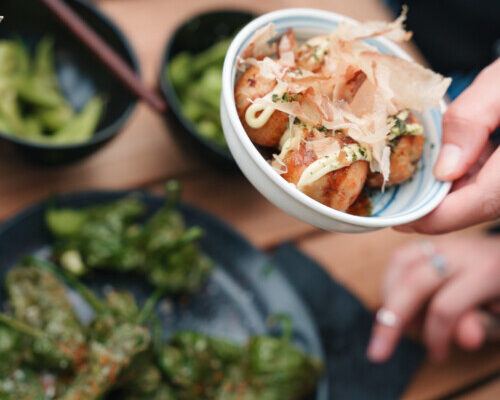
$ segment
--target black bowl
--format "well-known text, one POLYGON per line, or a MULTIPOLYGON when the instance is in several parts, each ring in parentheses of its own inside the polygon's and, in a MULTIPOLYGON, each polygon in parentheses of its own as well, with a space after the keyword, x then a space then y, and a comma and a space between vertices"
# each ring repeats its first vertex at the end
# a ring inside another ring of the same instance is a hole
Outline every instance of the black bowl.
MULTIPOLYGON (((136 99, 88 49, 37 0, 0 0, 0 15, 5 16, 0 26, 0 38, 19 38, 32 49, 44 36, 53 37, 55 42, 55 56, 57 73, 61 89, 72 106, 80 110, 93 95, 100 94, 107 100, 105 112, 93 137, 88 142, 64 146, 54 146, 30 143, 18 138, 6 135, 0 132, 0 140, 14 145, 31 161, 51 165, 68 163, 79 159, 92 153, 111 140, 122 128, 137 103, 136 99)), ((139 74, 138 62, 126 38, 111 21, 88 2, 81 0, 66 0, 67 4, 80 16, 139 74)))
POLYGON ((235 168, 236 165, 227 147, 223 147, 199 134, 194 124, 183 116, 181 110, 181 102, 169 77, 165 72, 170 61, 174 56, 183 51, 187 51, 193 54, 201 52, 220 40, 231 37, 241 28, 257 16, 249 12, 234 10, 218 10, 199 14, 188 20, 176 29, 169 41, 162 59, 159 75, 159 84, 161 92, 168 102, 169 109, 166 115, 166 120, 174 136, 187 152, 196 150, 202 158, 213 164, 224 167, 235 168))

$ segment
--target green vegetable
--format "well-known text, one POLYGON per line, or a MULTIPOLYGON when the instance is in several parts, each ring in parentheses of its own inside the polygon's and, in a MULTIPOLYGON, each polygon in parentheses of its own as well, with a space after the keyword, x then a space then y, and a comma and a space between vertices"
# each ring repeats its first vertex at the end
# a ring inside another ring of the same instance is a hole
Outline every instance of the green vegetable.
POLYGON ((13 329, 3 325, 0 325, 0 375, 2 375, 9 372, 20 364, 22 360, 21 351, 21 339, 20 334, 13 329))
POLYGON ((229 46, 230 40, 224 40, 216 43, 205 51, 194 55, 184 52, 177 54, 171 61, 165 73, 169 75, 182 104, 182 114, 195 125, 197 132, 204 137, 222 146, 226 146, 220 119, 220 100, 222 85, 222 67, 225 55, 229 46))
POLYGON ((166 292, 182 293, 196 291, 210 270, 212 263, 199 250, 196 243, 203 231, 197 227, 186 228, 183 218, 175 209, 181 192, 178 182, 172 181, 165 186, 169 196, 165 205, 143 224, 137 222, 146 209, 141 201, 133 196, 110 203, 79 210, 67 209, 48 209, 46 217, 47 225, 56 238, 54 259, 63 264, 63 269, 51 261, 29 256, 7 274, 8 313, 0 314, 0 399, 61 400, 102 400, 114 398, 135 400, 299 400, 313 391, 322 370, 322 362, 291 345, 292 322, 286 314, 276 314, 271 320, 282 325, 283 337, 253 336, 243 345, 197 332, 176 332, 164 343, 161 323, 155 312, 156 305, 166 292), (110 290, 101 298, 80 281, 77 275, 98 268, 139 272, 158 287, 140 307, 130 291, 110 290), (94 311, 91 321, 83 327, 68 300, 68 287, 82 297, 94 311))
POLYGON ((144 328, 128 324, 124 324, 117 327, 112 333, 108 340, 104 343, 93 342, 91 345, 90 358, 87 371, 77 376, 74 382, 63 396, 59 400, 95 400, 103 398, 116 384, 120 374, 132 363, 136 357, 147 349, 150 343, 151 339, 149 332, 144 328))
POLYGON ((105 101, 99 97, 94 97, 89 101, 81 112, 68 120, 62 127, 53 133, 50 139, 50 143, 61 145, 84 142, 89 140, 95 131, 103 113, 105 101))
POLYGON ((53 347, 60 349, 53 352, 58 355, 48 367, 65 369, 69 365, 77 366, 86 355, 86 342, 83 330, 67 298, 66 289, 62 283, 50 272, 29 265, 27 266, 14 268, 7 274, 6 285, 9 301, 14 317, 19 321, 38 331, 43 332, 43 336, 33 335, 32 349, 33 353, 30 357, 31 363, 39 363, 45 352, 51 352, 53 347))
MULTIPOLYGON (((172 293, 191 293, 197 290, 205 280, 212 268, 212 263, 198 248, 196 241, 204 234, 199 227, 186 228, 182 216, 174 208, 175 200, 170 201, 141 226, 135 222, 143 213, 144 206, 136 197, 130 197, 102 206, 98 206, 80 210, 56 209, 49 210, 46 215, 47 226, 56 237, 56 243, 54 247, 54 256, 65 269, 78 275, 96 268, 111 269, 119 271, 131 271, 144 275, 154 285, 172 293)), ((171 185, 170 190, 179 190, 171 185)))
POLYGON ((30 57, 28 49, 19 41, 5 40, 0 40, 0 130, 5 134, 18 137, 27 141, 53 145, 64 145, 82 142, 90 139, 97 127, 104 111, 104 101, 98 96, 91 99, 79 113, 75 112, 62 93, 59 86, 54 65, 53 40, 49 38, 43 38, 36 48, 34 56, 30 57))
POLYGON ((4 374, 0 374, 0 399, 5 400, 18 400, 22 399, 37 400, 44 400, 48 398, 45 395, 45 389, 42 380, 38 374, 31 369, 23 367, 17 367, 9 373, 4 374))
POLYGON ((184 400, 206 399, 211 400, 298 400, 313 391, 323 369, 321 361, 306 354, 292 345, 286 337, 280 338, 265 336, 253 336, 244 347, 226 340, 215 338, 196 332, 177 332, 162 349, 159 364, 167 379, 174 387, 180 398, 184 400))
POLYGON ((423 126, 418 123, 408 123, 407 120, 410 114, 408 108, 399 113, 388 118, 388 124, 392 124, 390 132, 388 136, 389 145, 396 143, 396 139, 404 135, 421 135, 423 132, 423 126))
POLYGON ((75 114, 73 109, 68 105, 63 104, 57 107, 41 109, 38 113, 38 120, 46 130, 51 131, 58 131, 65 127, 74 117, 75 114))
POLYGON ((85 348, 75 353, 67 345, 67 343, 59 342, 42 331, 27 324, 13 317, 0 313, 0 324, 11 331, 17 336, 16 343, 15 353, 11 354, 11 358, 12 364, 6 364, 1 367, 1 372, 4 374, 8 372, 11 367, 16 367, 21 363, 39 367, 57 370, 65 370, 79 366, 86 355, 85 348))
POLYGON ((192 332, 179 332, 173 336, 161 352, 160 363, 162 370, 168 379, 176 388, 182 399, 213 399, 229 367, 240 360, 242 356, 242 351, 241 347, 223 339, 216 339, 200 333, 192 332))
POLYGON ((169 65, 170 77, 173 83, 176 88, 182 88, 187 86, 190 82, 192 73, 191 72, 192 59, 189 53, 185 52, 181 52, 173 58, 169 65))

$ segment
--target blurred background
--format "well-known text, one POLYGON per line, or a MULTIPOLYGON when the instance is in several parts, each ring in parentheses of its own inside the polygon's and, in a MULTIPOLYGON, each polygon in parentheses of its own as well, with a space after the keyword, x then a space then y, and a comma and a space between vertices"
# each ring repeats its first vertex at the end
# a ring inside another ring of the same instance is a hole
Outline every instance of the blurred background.
MULTIPOLYGON (((415 32, 413 41, 402 46, 417 60, 454 79, 448 94, 452 99, 471 83, 477 73, 500 54, 500 13, 498 1, 365 0, 352 1, 338 0, 242 0, 237 2, 218 0, 93 0, 92 4, 104 14, 103 20, 87 13, 75 2, 83 16, 141 77, 148 87, 157 90, 170 105, 168 113, 161 115, 133 97, 63 28, 58 28, 55 21, 37 19, 36 25, 54 40, 54 53, 44 59, 54 62, 60 91, 69 104, 54 100, 58 118, 63 108, 86 139, 65 138, 58 125, 52 130, 59 136, 65 153, 46 138, 46 121, 25 145, 26 138, 5 133, 5 127, 0 126, 3 136, 0 146, 0 220, 4 220, 34 202, 53 194, 67 191, 91 189, 127 189, 138 188, 160 193, 167 178, 176 178, 183 184, 185 200, 221 218, 232 226, 259 249, 271 253, 282 244, 290 243, 321 265, 333 277, 358 297, 367 308, 374 309, 380 304, 379 290, 380 282, 388 257, 395 248, 417 237, 388 230, 354 236, 323 232, 296 220, 276 208, 261 196, 234 167, 219 131, 217 97, 220 82, 217 78, 228 39, 253 16, 276 9, 292 7, 312 7, 343 14, 358 20, 389 20, 399 13, 403 2, 409 6, 407 27, 415 32), (216 13, 204 19, 196 15, 215 10, 237 10, 236 14, 216 13)), ((456 350, 445 365, 437 367, 426 362, 418 369, 404 393, 404 399, 489 399, 500 398, 500 347, 491 345, 475 354, 456 350)), ((35 49, 44 37, 34 34, 35 28, 20 29, 18 23, 23 20, 23 11, 9 13, 17 1, 1 0, 0 12, 6 19, 0 26, 0 38, 22 38, 35 59, 35 49)), ((36 108, 40 101, 27 98, 26 104, 9 105, 13 107, 27 107, 32 115, 41 118, 36 108)), ((452 234, 459 235, 485 230, 487 225, 452 234)), ((36 0, 22 0, 23 5, 35 7, 36 0)))

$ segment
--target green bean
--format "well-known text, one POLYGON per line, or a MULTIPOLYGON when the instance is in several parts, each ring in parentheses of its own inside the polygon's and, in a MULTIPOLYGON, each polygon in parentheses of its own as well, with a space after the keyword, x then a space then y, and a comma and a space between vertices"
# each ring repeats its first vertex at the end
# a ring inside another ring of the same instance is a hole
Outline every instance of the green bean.
POLYGON ((220 98, 222 87, 222 64, 229 45, 230 40, 223 40, 215 44, 203 52, 192 55, 185 52, 176 55, 170 63, 168 70, 171 80, 182 103, 182 114, 195 125, 197 132, 202 136, 222 146, 226 146, 220 119, 220 98))
POLYGON ((83 110, 72 118, 60 129, 54 132, 50 137, 50 142, 53 144, 60 144, 58 145, 84 142, 90 139, 95 131, 103 113, 105 102, 101 97, 93 97, 86 105, 83 110))
POLYGON ((57 131, 61 129, 69 123, 73 119, 75 114, 73 109, 67 104, 62 104, 52 108, 43 108, 38 112, 37 117, 45 129, 49 131, 57 131))
POLYGON ((231 42, 230 38, 222 41, 217 42, 206 50, 196 55, 192 67, 195 73, 200 73, 210 66, 218 64, 221 65, 224 60, 227 51, 231 42))
POLYGON ((95 131, 102 116, 104 108, 104 101, 98 95, 89 100, 80 112, 76 113, 66 99, 60 89, 55 69, 54 46, 53 40, 49 38, 43 38, 37 46, 34 55, 31 59, 28 48, 19 41, 7 40, 0 40, 0 131, 11 136, 15 136, 30 142, 55 145, 65 145, 89 140, 95 131))
POLYGON ((168 73, 170 74, 170 77, 174 85, 179 88, 184 87, 189 83, 192 76, 192 59, 188 52, 183 52, 176 55, 172 60, 169 65, 168 73))

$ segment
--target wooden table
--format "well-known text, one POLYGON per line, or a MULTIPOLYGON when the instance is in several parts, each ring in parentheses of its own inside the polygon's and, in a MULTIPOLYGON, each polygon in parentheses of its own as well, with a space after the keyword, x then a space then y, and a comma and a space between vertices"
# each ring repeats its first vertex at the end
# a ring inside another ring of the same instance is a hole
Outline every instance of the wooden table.
MULTIPOLYGON (((162 184, 168 178, 175 177, 184 184, 186 200, 226 220, 251 242, 266 252, 282 242, 292 242, 326 268, 329 273, 352 290, 373 310, 379 303, 379 284, 388 258, 393 249, 405 242, 414 239, 414 235, 405 235, 386 230, 356 236, 322 232, 285 214, 267 201, 239 174, 229 174, 215 170, 184 153, 177 148, 161 118, 144 105, 140 103, 123 133, 99 153, 78 164, 63 168, 41 168, 26 164, 9 148, 0 148, 0 219, 5 219, 29 204, 51 194, 69 190, 143 188, 160 193, 162 184)), ((224 0, 99 0, 99 5, 126 33, 140 61, 143 78, 149 86, 155 86, 160 57, 167 39, 174 28, 189 16, 203 10, 226 7, 235 7, 237 3, 224 0)), ((491 399, 500 398, 500 381, 492 378, 500 369, 500 346, 491 346, 470 355, 456 349, 447 364, 438 367, 424 361, 402 398, 409 400, 443 398, 491 399), (465 390, 466 394, 457 395, 465 390)), ((294 0, 243 0, 238 3, 239 7, 258 12, 263 12, 286 7, 303 6, 319 8, 345 14, 359 20, 392 18, 387 9, 377 0, 344 1, 340 0, 312 0, 305 2, 294 0)), ((415 58, 424 61, 414 46, 409 43, 406 48, 415 58)))

